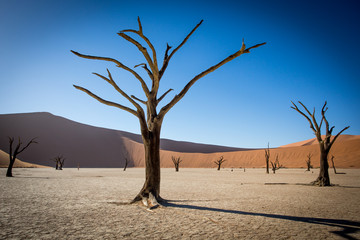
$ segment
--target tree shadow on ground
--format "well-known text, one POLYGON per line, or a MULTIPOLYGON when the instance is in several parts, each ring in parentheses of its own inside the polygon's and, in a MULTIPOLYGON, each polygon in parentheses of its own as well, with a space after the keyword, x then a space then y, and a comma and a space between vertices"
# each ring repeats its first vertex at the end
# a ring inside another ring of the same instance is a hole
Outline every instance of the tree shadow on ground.
POLYGON ((258 213, 250 212, 235 210, 231 210, 216 208, 183 204, 173 203, 181 201, 177 201, 167 200, 162 206, 169 207, 187 209, 206 211, 219 212, 224 213, 244 215, 251 216, 258 216, 277 219, 288 220, 292 221, 308 223, 313 224, 317 224, 334 227, 343 228, 338 231, 330 231, 333 233, 346 239, 353 240, 358 239, 348 235, 350 234, 360 232, 360 222, 347 220, 337 219, 318 218, 306 217, 302 217, 283 215, 276 214, 258 213))

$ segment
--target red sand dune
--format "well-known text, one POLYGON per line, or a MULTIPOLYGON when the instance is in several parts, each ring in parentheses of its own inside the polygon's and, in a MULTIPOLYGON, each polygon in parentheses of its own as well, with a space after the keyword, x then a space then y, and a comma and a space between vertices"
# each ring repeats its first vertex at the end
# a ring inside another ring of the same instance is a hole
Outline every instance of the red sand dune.
MULTIPOLYGON (((0 149, 8 149, 8 144, 7 136, 21 137, 24 143, 35 136, 40 144, 33 144, 21 154, 21 158, 27 162, 50 166, 55 164, 50 160, 58 155, 62 155, 66 158, 64 167, 77 167, 78 163, 82 167, 124 167, 125 157, 130 155, 130 162, 129 167, 144 167, 144 149, 139 135, 121 131, 95 127, 79 123, 47 113, 28 113, 26 114, 10 114, 0 115, 0 149)), ((162 138, 161 145, 161 167, 173 167, 171 156, 181 157, 182 161, 179 167, 215 167, 214 161, 223 155, 226 160, 222 166, 236 168, 243 167, 248 168, 265 166, 264 149, 247 149, 174 141, 162 138)), ((271 154, 270 160, 274 160, 277 154, 282 165, 289 168, 306 167, 307 154, 313 154, 312 161, 314 167, 318 167, 319 152, 318 145, 314 138, 306 141, 290 144, 270 150, 271 154)), ((360 135, 341 135, 336 141, 330 154, 334 155, 336 167, 341 168, 360 168, 360 135)))

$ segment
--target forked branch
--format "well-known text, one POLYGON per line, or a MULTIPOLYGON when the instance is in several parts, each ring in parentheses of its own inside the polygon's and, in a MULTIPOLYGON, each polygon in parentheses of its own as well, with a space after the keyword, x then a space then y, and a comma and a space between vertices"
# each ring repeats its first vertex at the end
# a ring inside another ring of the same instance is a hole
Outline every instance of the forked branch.
POLYGON ((165 56, 164 58, 163 65, 160 70, 159 73, 159 80, 160 80, 167 67, 169 62, 172 57, 186 42, 190 37, 202 23, 203 21, 202 19, 192 30, 179 45, 179 46, 174 49, 170 54, 169 56, 168 53, 171 48, 168 44, 165 52, 165 56))
POLYGON ((144 80, 133 70, 123 64, 117 60, 111 58, 94 56, 81 54, 72 50, 71 51, 71 52, 80 57, 88 59, 99 60, 109 61, 115 63, 117 67, 119 67, 131 73, 132 74, 138 79, 142 86, 142 88, 147 97, 148 95, 149 97, 149 90, 144 80))
MULTIPOLYGON (((191 80, 188 83, 182 90, 179 94, 174 97, 169 103, 160 110, 159 115, 159 116, 163 117, 173 106, 183 98, 188 91, 193 85, 193 84, 201 78, 214 71, 226 63, 236 58, 245 53, 249 53, 251 49, 256 48, 265 44, 267 43, 264 43, 258 44, 251 47, 247 49, 244 48, 245 44, 243 42, 240 50, 229 56, 220 62, 204 71, 196 76, 191 80)), ((198 25, 202 24, 200 22, 198 25)), ((172 56, 170 55, 169 59, 172 56)))
POLYGON ((134 105, 137 110, 143 112, 143 110, 139 104, 138 104, 131 98, 117 85, 113 79, 111 74, 109 70, 107 69, 108 74, 108 78, 104 76, 97 73, 92 73, 95 75, 103 79, 113 86, 115 89, 116 90, 131 103, 134 105))
POLYGON ((143 32, 141 22, 139 17, 138 16, 138 21, 139 29, 138 31, 130 29, 124 30, 123 30, 119 33, 130 32, 131 32, 139 35, 148 45, 152 51, 153 55, 153 62, 155 69, 156 67, 156 72, 158 72, 158 66, 156 52, 154 47, 150 41, 147 37, 143 35, 143 32))

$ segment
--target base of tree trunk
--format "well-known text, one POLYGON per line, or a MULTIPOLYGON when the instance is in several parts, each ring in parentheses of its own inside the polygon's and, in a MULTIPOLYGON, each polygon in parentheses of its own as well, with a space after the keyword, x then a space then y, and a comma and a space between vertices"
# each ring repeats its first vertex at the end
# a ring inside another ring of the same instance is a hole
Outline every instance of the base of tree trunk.
POLYGON ((166 201, 159 196, 157 197, 156 198, 152 192, 147 193, 141 192, 130 202, 130 204, 139 203, 143 205, 148 209, 151 210, 160 207, 162 202, 164 202, 166 201))
POLYGON ((6 175, 6 177, 13 177, 13 175, 6 175))
POLYGON ((328 178, 320 177, 320 176, 314 181, 310 183, 313 185, 322 187, 323 186, 331 186, 330 181, 328 178))

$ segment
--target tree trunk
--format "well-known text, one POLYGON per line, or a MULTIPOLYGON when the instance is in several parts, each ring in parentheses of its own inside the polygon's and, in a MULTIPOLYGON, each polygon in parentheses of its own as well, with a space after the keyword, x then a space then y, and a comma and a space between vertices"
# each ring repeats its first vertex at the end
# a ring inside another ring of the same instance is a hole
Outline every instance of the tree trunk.
POLYGON ((12 172, 12 170, 15 160, 16 159, 12 160, 10 159, 9 165, 7 170, 6 177, 13 177, 12 172))
POLYGON ((159 203, 157 202, 162 200, 160 196, 160 138, 160 134, 161 124, 159 124, 153 128, 153 131, 148 131, 147 135, 142 134, 144 144, 145 152, 145 182, 141 190, 137 196, 136 196, 132 202, 143 201, 144 204, 151 207, 151 205, 155 206, 159 203))
POLYGON ((320 156, 320 172, 318 177, 313 183, 314 185, 325 186, 330 186, 330 181, 328 169, 329 168, 328 159, 328 151, 325 151, 327 150, 321 148, 320 151, 321 151, 320 156))

